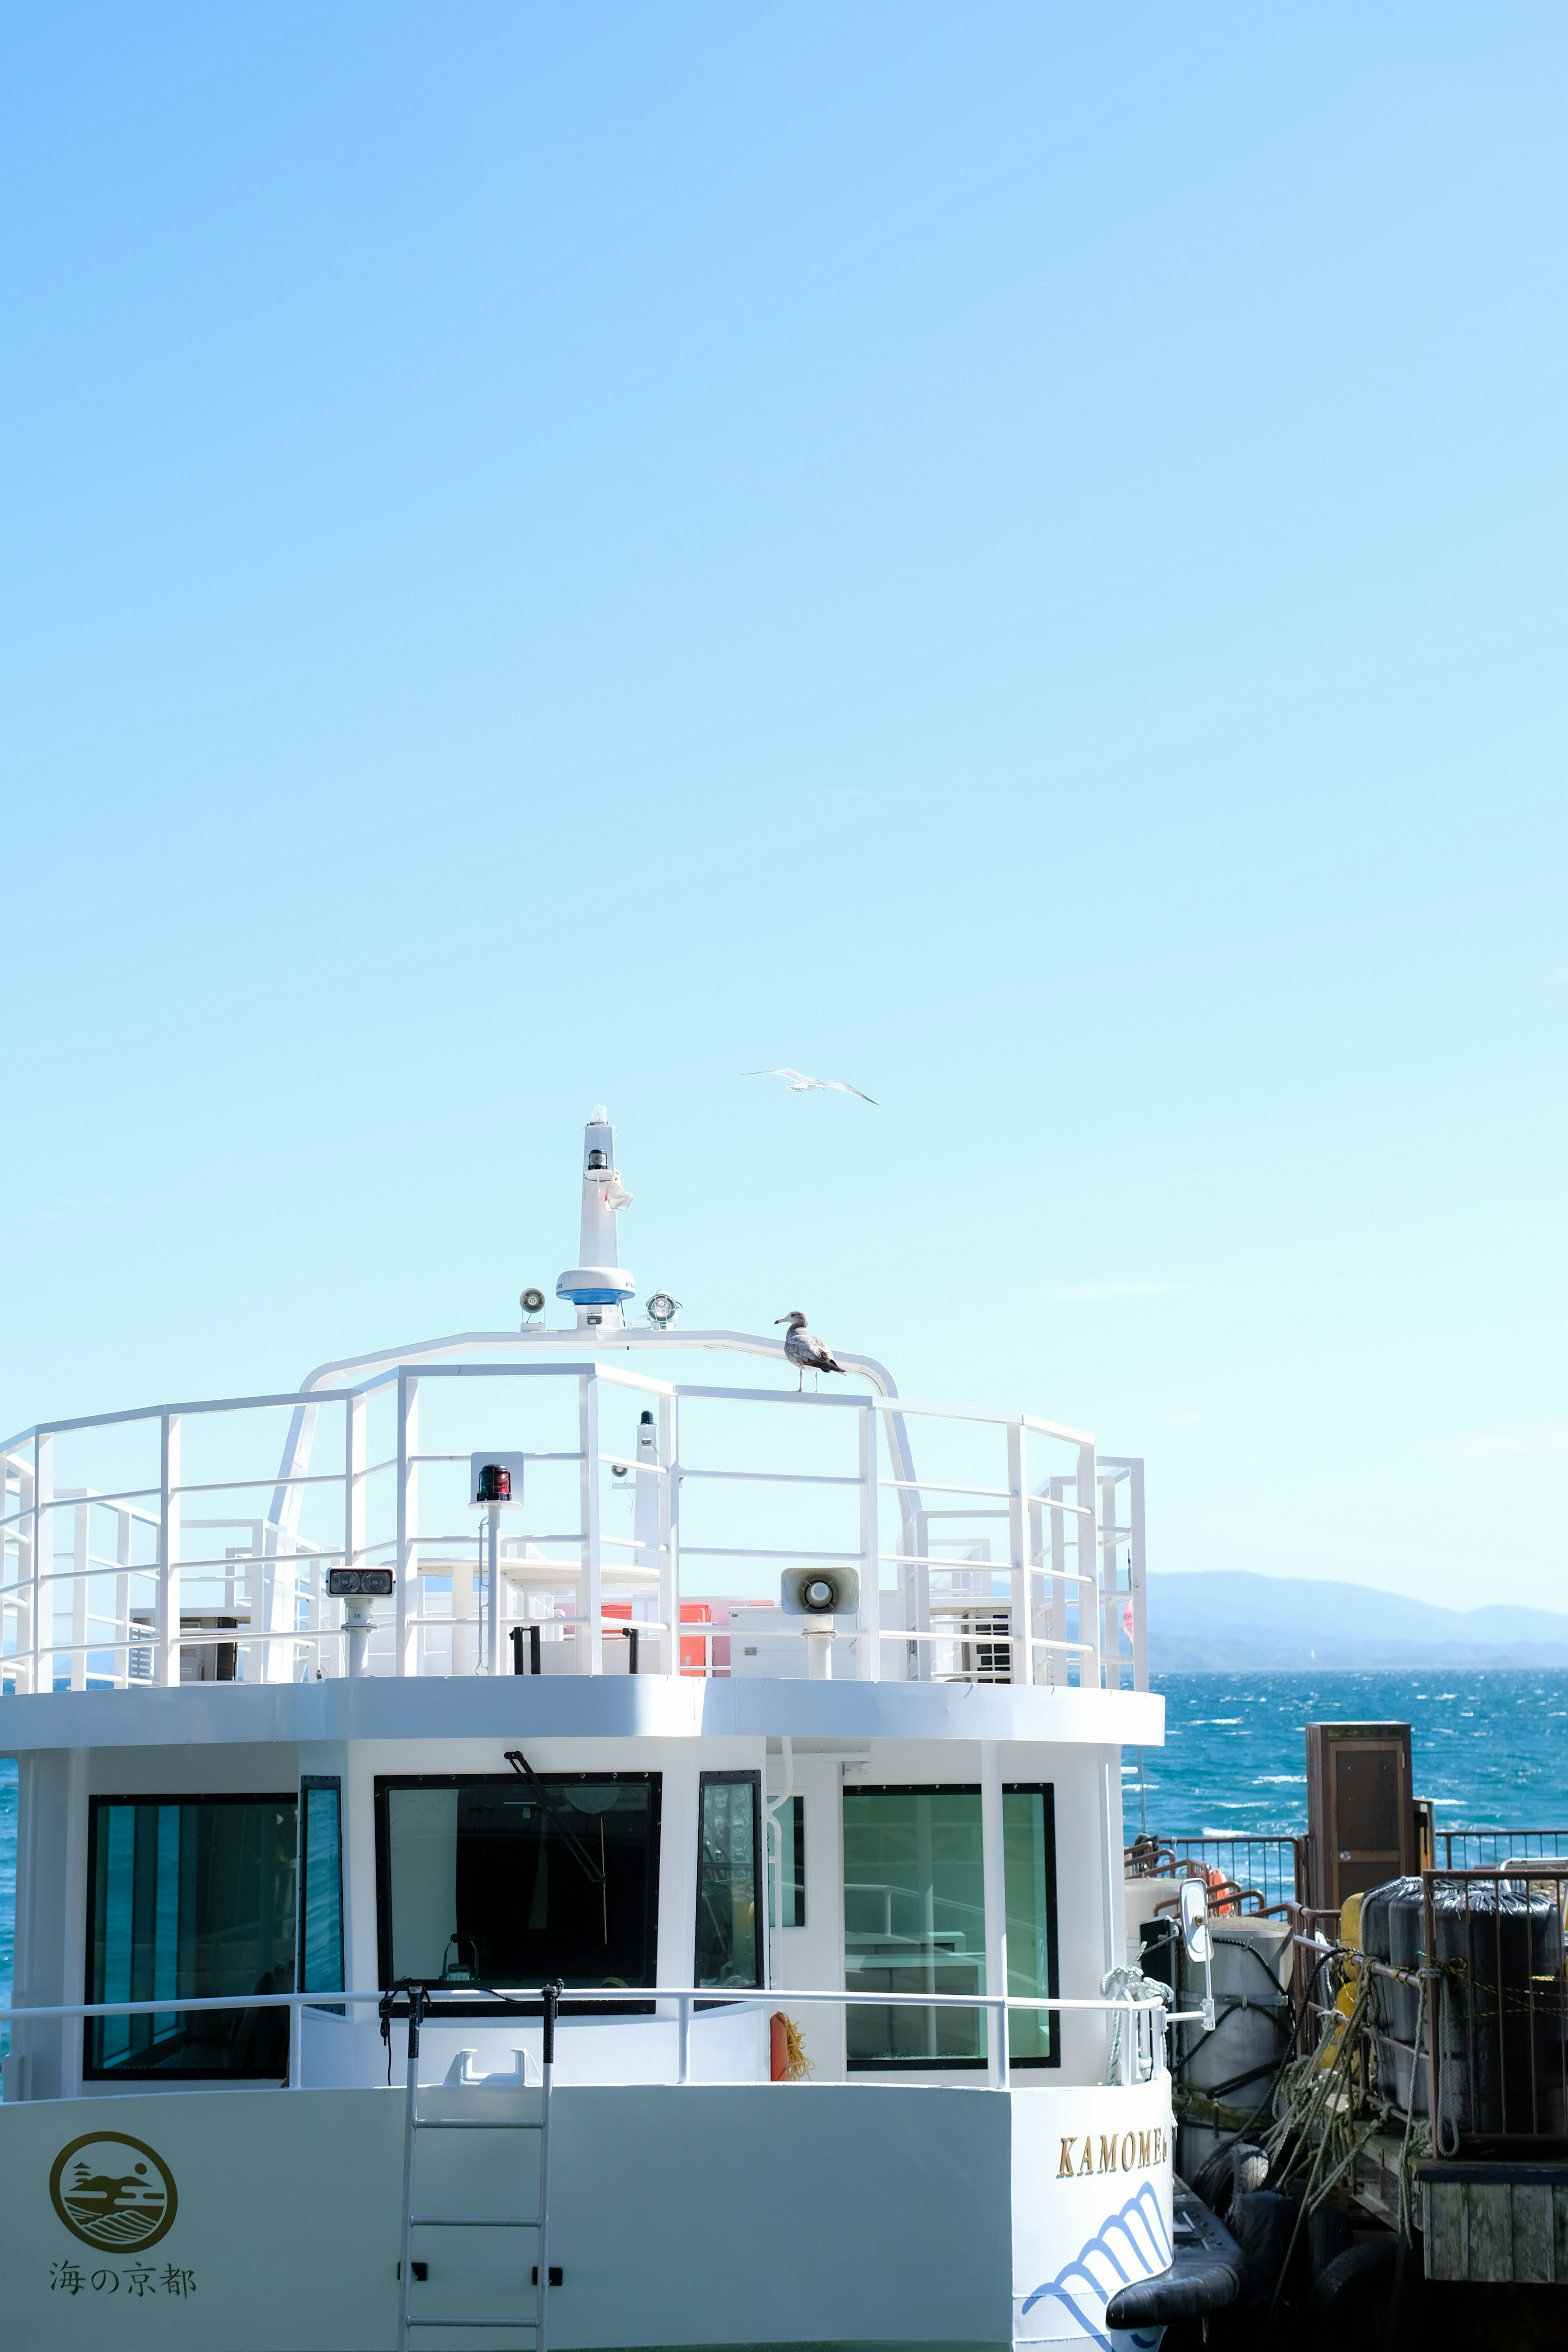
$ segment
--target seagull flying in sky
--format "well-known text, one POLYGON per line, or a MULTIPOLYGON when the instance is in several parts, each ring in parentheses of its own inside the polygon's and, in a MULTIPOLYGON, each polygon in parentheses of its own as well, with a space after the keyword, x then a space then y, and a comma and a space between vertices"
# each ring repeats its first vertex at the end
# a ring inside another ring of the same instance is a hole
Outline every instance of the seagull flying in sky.
POLYGON ((877 1107, 875 1100, 842 1079, 824 1080, 785 1066, 773 1069, 754 1071, 743 1074, 776 1076, 784 1079, 792 1092, 825 1089, 842 1091, 877 1107))
POLYGON ((809 1332, 805 1312, 796 1309, 785 1317, 775 1318, 776 1323, 788 1323, 784 1346, 785 1359, 798 1367, 800 1377, 796 1392, 804 1389, 804 1369, 812 1369, 818 1376, 823 1370, 842 1374, 845 1369, 837 1361, 828 1347, 809 1332))

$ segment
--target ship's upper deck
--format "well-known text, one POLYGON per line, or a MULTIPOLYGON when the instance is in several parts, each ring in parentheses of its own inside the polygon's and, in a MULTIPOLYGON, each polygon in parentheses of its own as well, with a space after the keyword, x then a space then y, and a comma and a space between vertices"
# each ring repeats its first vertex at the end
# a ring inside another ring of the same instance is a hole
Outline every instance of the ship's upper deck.
MULTIPOLYGON (((778 1728, 841 1718, 942 1725, 961 1694, 1005 1737, 1147 1738, 1147 1708, 1113 1702, 1147 1690, 1142 1463, 1101 1454, 1089 1433, 1035 1416, 908 1401, 879 1362, 839 1350, 844 1380, 817 1393, 808 1372, 791 1389, 782 1338, 673 1328, 674 1301, 656 1297, 646 1328, 626 1322, 632 1279, 618 1265, 614 1130, 596 1114, 584 1146, 582 1265, 560 1277, 576 1328, 552 1331, 536 1319, 542 1295, 523 1294, 533 1317, 517 1332, 466 1333, 321 1367, 289 1394, 187 1401, 39 1424, 3 1444, 4 1744, 56 1744, 67 1724, 44 1730, 35 1702, 47 1696, 92 1739, 182 1737, 161 1705, 133 1732, 121 1713, 147 1695, 200 1684, 205 1720, 278 1717, 384 1718, 392 1693, 326 1694, 319 1684, 534 1676, 554 1680, 545 1710, 562 1724, 778 1728), (691 1380, 696 1351, 761 1360, 786 1375, 774 1386, 691 1380), (592 1703, 583 1683, 635 1678, 639 1686, 592 1703)), ((407 1727, 447 1710, 434 1691, 411 1706, 407 1727)))

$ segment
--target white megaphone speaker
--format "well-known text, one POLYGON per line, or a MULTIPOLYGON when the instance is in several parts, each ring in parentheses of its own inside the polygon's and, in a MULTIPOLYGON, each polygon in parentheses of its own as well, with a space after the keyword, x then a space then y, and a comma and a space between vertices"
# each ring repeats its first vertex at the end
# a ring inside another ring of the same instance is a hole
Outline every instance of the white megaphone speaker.
POLYGON ((854 1568, 835 1566, 826 1568, 795 1568, 784 1570, 781 1579, 781 1608, 786 1614, 819 1617, 857 1613, 858 1603, 859 1573, 854 1568))
POLYGON ((781 1577, 781 1607, 784 1613, 805 1617, 808 1622, 801 1628, 806 1639, 809 1679, 831 1679, 835 1620, 839 1613, 853 1616, 858 1610, 859 1573, 850 1567, 785 1569, 781 1577))

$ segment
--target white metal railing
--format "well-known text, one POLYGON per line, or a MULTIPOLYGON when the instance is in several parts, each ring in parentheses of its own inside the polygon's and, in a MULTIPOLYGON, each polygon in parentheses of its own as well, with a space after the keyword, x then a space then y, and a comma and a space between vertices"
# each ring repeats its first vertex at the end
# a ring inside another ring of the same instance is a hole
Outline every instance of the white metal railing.
MULTIPOLYGON (((558 2028, 570 2025, 572 2007, 593 2007, 595 2032, 618 2024, 646 2029, 652 2022, 645 2004, 666 2003, 677 2030, 675 2082, 690 2084, 691 2033, 694 2017, 802 2006, 936 2009, 986 2011, 991 2022, 986 2057, 992 2088, 1011 2088, 1011 2065, 1005 2023, 1011 2013, 1100 2014, 1107 2024, 1107 2047, 1120 2084, 1129 2084, 1167 2074, 1166 2027, 1200 2020, 1201 2012, 1173 2011, 1160 1998, 1076 1998, 976 1994, 959 1995, 707 1986, 627 1988, 611 1997, 618 2002, 642 2004, 642 2011, 605 2015, 604 1988, 561 1992, 558 2028)), ((395 2023, 406 2015, 406 1985, 368 1992, 325 1990, 0 2009, 0 2024, 19 2025, 153 2014, 287 2009, 289 2014, 288 2073, 282 2088, 305 2089, 301 2018, 307 2009, 329 2016, 371 2006, 395 2023), (405 1996, 404 2011, 395 2006, 399 1994, 405 1996)), ((526 2018, 542 2000, 541 1988, 466 1987, 442 2000, 438 1987, 425 1985, 424 2031, 439 2025, 446 2010, 453 2024, 468 2028, 483 2021, 474 2003, 488 1995, 497 2021, 526 2018)), ((122 2079, 151 2089, 196 2089, 175 2077, 126 2073, 122 2079)), ((868 2087, 898 2076, 866 2075, 868 2087)), ((921 2072, 920 2059, 910 2060, 910 2072, 921 2072)), ((595 2068, 595 2084, 605 2077, 595 2068)))
POLYGON ((1098 1456, 1091 1437, 1042 1420, 849 1392, 823 1395, 665 1381, 606 1362, 412 1362, 379 1365, 358 1384, 156 1407, 42 1424, 0 1447, 0 1602, 5 1683, 17 1692, 228 1678, 275 1681, 367 1673, 404 1675, 505 1670, 511 1630, 538 1631, 542 1671, 626 1671, 635 1630, 639 1673, 724 1674, 723 1645, 740 1632, 787 1664, 797 1631, 740 1620, 708 1591, 717 1562, 844 1566, 858 1570, 858 1609, 836 1620, 836 1654, 856 1677, 1147 1688, 1142 1463, 1098 1456), (488 1560, 453 1470, 468 1454, 420 1444, 421 1408, 460 1402, 493 1439, 497 1421, 524 1439, 525 1496, 488 1560), (830 1465, 704 1458, 697 1425, 711 1407, 735 1408, 817 1455, 839 1451, 830 1465), (207 1454, 241 1433, 244 1415, 293 1410, 280 1465, 203 1461, 201 1477, 182 1475, 194 1432, 207 1454), (395 1595, 358 1633, 327 1585, 338 1566, 392 1568, 395 1595), (918 1423, 947 1446, 988 1449, 996 1473, 942 1461, 942 1477, 919 1477, 909 1433, 918 1423), (131 1442, 156 1451, 157 1480, 80 1482, 95 1444, 118 1463, 131 1442), (552 1444, 551 1407, 574 1407, 576 1446, 552 1444), (617 1452, 609 1423, 641 1411, 630 1446, 617 1452), (333 1420, 342 1430, 331 1467, 310 1466, 333 1420), (391 1420, 390 1442, 368 1457, 371 1412, 391 1420), (631 1532, 612 1520, 612 1492, 635 1500, 631 1532), (59 1451, 68 1451, 77 1484, 56 1483, 59 1451), (803 1543, 784 1541, 788 1511, 797 1512, 803 1543))

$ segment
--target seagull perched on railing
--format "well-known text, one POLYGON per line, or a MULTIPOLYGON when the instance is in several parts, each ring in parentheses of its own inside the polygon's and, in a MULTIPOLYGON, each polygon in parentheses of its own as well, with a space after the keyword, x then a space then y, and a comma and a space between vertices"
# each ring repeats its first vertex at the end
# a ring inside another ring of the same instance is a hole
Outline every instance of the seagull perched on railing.
POLYGON ((847 1082, 840 1080, 823 1080, 787 1066, 771 1069, 752 1071, 742 1075, 760 1075, 777 1076, 785 1080, 790 1090, 797 1092, 825 1089, 842 1091, 878 1107, 874 1100, 847 1082))
POLYGON ((804 1390, 804 1369, 812 1369, 818 1377, 823 1370, 842 1374, 845 1369, 837 1361, 828 1347, 809 1332, 805 1312, 796 1309, 774 1321, 789 1325, 784 1344, 785 1359, 796 1365, 800 1374, 797 1393, 804 1390))

